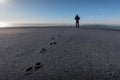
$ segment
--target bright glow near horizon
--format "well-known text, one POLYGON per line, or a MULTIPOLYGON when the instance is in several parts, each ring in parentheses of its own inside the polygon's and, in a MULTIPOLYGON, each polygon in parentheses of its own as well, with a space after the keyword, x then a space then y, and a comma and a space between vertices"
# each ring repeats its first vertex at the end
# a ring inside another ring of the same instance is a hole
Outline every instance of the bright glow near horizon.
POLYGON ((0 22, 0 28, 7 27, 9 26, 9 24, 4 22, 0 22))

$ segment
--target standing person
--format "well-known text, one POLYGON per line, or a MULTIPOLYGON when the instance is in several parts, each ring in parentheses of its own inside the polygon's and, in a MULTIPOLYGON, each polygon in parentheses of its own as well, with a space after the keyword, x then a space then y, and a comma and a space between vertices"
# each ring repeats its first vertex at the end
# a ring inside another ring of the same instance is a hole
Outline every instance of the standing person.
POLYGON ((77 14, 75 18, 76 22, 76 28, 79 28, 79 22, 80 18, 77 14))

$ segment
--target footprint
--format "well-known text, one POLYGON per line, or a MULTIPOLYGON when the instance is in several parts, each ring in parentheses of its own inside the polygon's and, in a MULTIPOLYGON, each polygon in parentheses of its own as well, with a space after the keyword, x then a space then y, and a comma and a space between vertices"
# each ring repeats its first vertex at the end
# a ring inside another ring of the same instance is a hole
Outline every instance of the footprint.
POLYGON ((36 63, 35 66, 35 70, 37 70, 43 66, 41 63, 36 63))
POLYGON ((42 51, 41 49, 40 53, 48 51, 44 48, 42 48, 42 51))
POLYGON ((50 43, 50 45, 53 45, 53 43, 50 43))
POLYGON ((30 68, 27 68, 25 72, 27 73, 24 75, 31 75, 32 74, 34 70, 33 67, 28 67, 30 68))
POLYGON ((100 43, 102 40, 99 40, 100 43))
POLYGON ((36 70, 40 69, 43 65, 39 62, 40 63, 37 63, 32 67, 27 68, 25 72, 25 75, 29 75, 33 74, 36 70))
POLYGON ((53 44, 58 44, 55 42, 53 42, 53 44))
POLYGON ((56 42, 51 42, 50 45, 58 44, 56 42))
POLYGON ((51 40, 55 40, 54 36, 53 38, 52 36, 51 40))

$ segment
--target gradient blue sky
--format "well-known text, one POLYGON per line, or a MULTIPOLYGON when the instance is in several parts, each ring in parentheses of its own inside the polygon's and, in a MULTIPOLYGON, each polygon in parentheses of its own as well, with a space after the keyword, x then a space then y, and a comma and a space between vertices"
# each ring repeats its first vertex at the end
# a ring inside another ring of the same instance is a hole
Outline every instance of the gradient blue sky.
POLYGON ((109 24, 119 24, 120 18, 120 0, 6 0, 6 2, 2 3, 0 3, 0 22, 4 22, 21 23, 30 23, 28 22, 37 23, 69 23, 70 24, 74 23, 74 18, 76 14, 80 14, 79 15, 81 18, 81 23, 89 24, 90 23, 97 24, 101 24, 105 23, 109 24))

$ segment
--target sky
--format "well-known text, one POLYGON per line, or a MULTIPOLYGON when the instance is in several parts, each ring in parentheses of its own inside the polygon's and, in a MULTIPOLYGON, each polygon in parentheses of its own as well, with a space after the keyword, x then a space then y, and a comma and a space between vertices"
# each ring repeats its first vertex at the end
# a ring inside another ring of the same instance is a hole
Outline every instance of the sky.
POLYGON ((81 23, 84 24, 120 24, 119 22, 120 20, 120 0, 0 0, 0 22, 20 23, 55 23, 68 24, 72 24, 75 22, 74 18, 76 15, 77 13, 81 18, 81 23))

